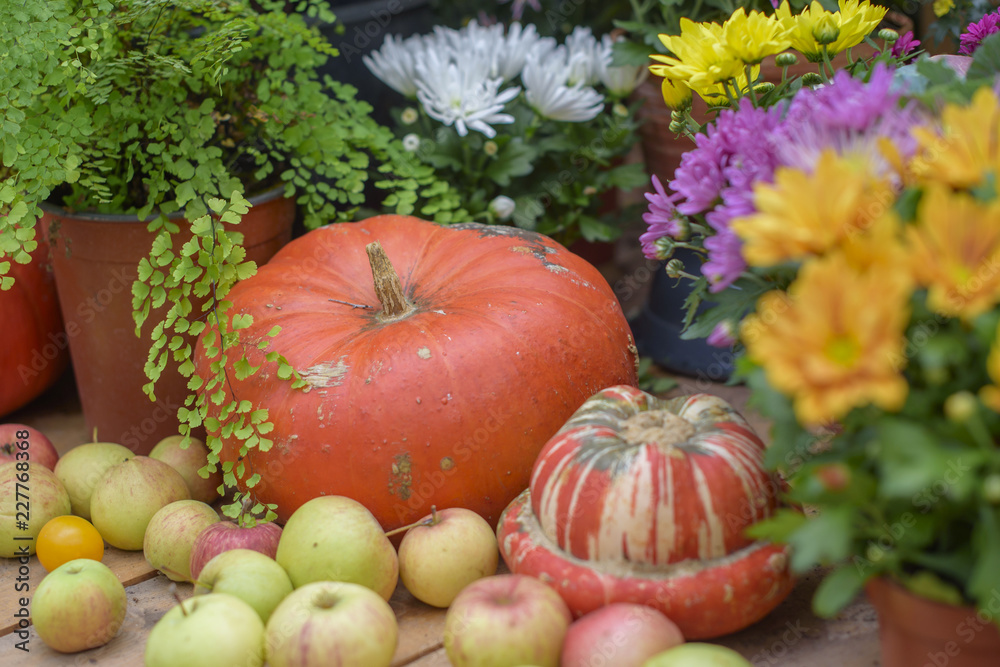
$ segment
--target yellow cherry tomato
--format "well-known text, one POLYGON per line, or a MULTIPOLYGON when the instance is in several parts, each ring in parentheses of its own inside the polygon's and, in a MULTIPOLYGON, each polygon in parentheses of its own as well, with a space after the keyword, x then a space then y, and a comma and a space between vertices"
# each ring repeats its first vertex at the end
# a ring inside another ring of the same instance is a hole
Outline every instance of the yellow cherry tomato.
POLYGON ((43 526, 36 539, 36 553, 43 567, 50 572, 64 563, 76 559, 83 558, 101 561, 104 553, 104 541, 97 529, 87 520, 74 515, 65 515, 51 519, 43 526))

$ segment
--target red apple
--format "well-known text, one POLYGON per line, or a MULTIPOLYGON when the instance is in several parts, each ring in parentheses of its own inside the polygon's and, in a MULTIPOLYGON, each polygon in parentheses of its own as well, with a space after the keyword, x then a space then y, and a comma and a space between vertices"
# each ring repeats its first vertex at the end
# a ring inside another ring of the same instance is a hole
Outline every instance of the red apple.
POLYGON ((59 454, 49 439, 39 431, 27 425, 14 423, 0 424, 0 463, 21 460, 27 460, 45 467, 52 471, 55 467, 59 454), (28 459, 17 459, 17 453, 26 450, 28 454, 28 459), (18 444, 26 441, 28 444, 23 448, 18 444))
POLYGON ((572 618, 568 607, 556 591, 538 579, 529 576, 512 574, 487 577, 470 584, 455 599, 445 617, 444 644, 448 658, 455 667, 474 667, 482 665, 533 665, 539 667, 558 667, 562 645, 572 618))
POLYGON ((149 457, 168 463, 181 474, 188 486, 192 499, 210 504, 220 497, 218 489, 223 483, 221 470, 217 467, 215 472, 203 477, 198 472, 207 465, 208 450, 203 441, 196 438, 190 438, 187 448, 182 448, 183 436, 175 435, 163 439, 150 451, 149 457))
POLYGON ((400 544, 398 552, 399 576, 407 590, 416 598, 430 605, 442 608, 448 607, 463 588, 474 581, 496 573, 499 557, 496 537, 490 524, 475 512, 462 508, 449 508, 438 512, 432 508, 432 514, 407 531, 400 544))
POLYGON ((257 551, 273 559, 276 555, 279 541, 282 534, 282 528, 273 522, 259 522, 253 527, 242 527, 232 521, 222 521, 208 526, 196 537, 191 553, 190 568, 191 578, 197 579, 203 567, 215 556, 225 551, 239 548, 257 551))
POLYGON ((613 603, 588 613, 573 623, 566 634, 561 660, 560 667, 591 667, 596 656, 603 656, 602 664, 624 667, 641 667, 646 660, 685 641, 678 627, 661 612, 645 605, 626 603, 613 603))

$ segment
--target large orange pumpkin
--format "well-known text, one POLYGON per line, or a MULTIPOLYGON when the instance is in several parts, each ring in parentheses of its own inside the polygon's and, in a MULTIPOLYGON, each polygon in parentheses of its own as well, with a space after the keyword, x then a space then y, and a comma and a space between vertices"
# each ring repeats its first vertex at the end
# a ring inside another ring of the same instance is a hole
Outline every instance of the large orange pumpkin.
POLYGON ((11 263, 10 274, 16 281, 10 290, 0 291, 0 320, 3 324, 0 334, 0 377, 4 378, 0 385, 0 417, 25 405, 49 387, 65 369, 69 359, 67 338, 64 328, 52 274, 47 264, 48 246, 40 240, 29 264, 11 263))
MULTIPOLYGON (((258 472, 262 479, 253 491, 260 501, 277 504, 282 522, 304 502, 321 495, 345 495, 365 504, 388 530, 428 515, 431 507, 469 507, 495 525, 503 508, 528 485, 532 465, 542 446, 589 396, 607 385, 636 383, 635 354, 628 325, 613 293, 597 269, 546 237, 510 228, 470 224, 445 227, 407 216, 380 216, 358 223, 334 224, 311 232, 289 244, 253 277, 239 283, 229 295, 236 312, 253 314, 254 325, 242 333, 252 364, 263 363, 255 346, 275 326, 282 327, 269 349, 282 353, 309 384, 309 391, 291 389, 270 364, 246 382, 229 375, 237 398, 269 409, 274 445, 268 452, 249 450, 244 478, 258 472), (376 240, 384 248, 385 257, 365 248, 376 240), (384 265, 386 256, 399 277, 384 265)), ((240 442, 225 439, 222 460, 235 460, 240 442)), ((198 372, 207 376, 207 362, 201 357, 198 372)))

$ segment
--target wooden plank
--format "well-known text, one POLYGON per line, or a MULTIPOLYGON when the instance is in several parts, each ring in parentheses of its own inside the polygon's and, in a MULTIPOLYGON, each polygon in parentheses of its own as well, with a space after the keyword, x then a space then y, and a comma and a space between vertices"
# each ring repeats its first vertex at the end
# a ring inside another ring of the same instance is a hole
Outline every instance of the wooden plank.
MULTIPOLYGON (((27 563, 29 592, 18 592, 15 587, 18 583, 18 579, 21 566, 17 559, 3 558, 0 570, 0 625, 0 638, 14 631, 18 625, 14 615, 18 608, 20 597, 30 597, 48 573, 38 560, 37 556, 32 556, 27 563)), ((156 572, 146 561, 141 551, 132 552, 119 550, 113 547, 106 547, 102 562, 114 572, 126 587, 148 580, 156 576, 156 572)))

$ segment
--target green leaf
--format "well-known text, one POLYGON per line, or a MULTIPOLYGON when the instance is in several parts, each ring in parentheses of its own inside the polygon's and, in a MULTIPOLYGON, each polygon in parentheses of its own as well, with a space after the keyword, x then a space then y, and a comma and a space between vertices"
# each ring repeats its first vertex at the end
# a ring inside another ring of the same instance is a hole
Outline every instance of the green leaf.
POLYGON ((830 506, 826 508, 818 515, 809 519, 797 530, 789 536, 788 541, 792 548, 791 559, 791 570, 800 573, 805 572, 818 564, 837 563, 847 558, 851 554, 852 534, 852 521, 853 509, 849 507, 830 506))
POLYGON ((816 615, 825 618, 831 618, 856 598, 864 585, 865 579, 857 566, 852 563, 842 565, 826 576, 822 581, 814 594, 812 601, 812 608, 816 615))
POLYGON ((533 169, 533 161, 536 155, 536 150, 523 142, 520 138, 515 138, 506 144, 497 154, 484 171, 485 175, 501 187, 509 186, 512 178, 529 175, 533 169))
POLYGON ((1000 71, 1000 34, 992 34, 984 39, 976 49, 966 75, 967 79, 992 79, 996 72, 1000 71))
POLYGON ((879 463, 882 473, 878 492, 881 497, 907 499, 912 498, 932 485, 949 466, 948 454, 942 450, 939 442, 928 430, 925 425, 896 418, 887 418, 880 421, 878 429, 879 463))

